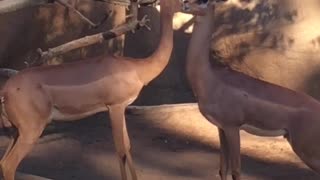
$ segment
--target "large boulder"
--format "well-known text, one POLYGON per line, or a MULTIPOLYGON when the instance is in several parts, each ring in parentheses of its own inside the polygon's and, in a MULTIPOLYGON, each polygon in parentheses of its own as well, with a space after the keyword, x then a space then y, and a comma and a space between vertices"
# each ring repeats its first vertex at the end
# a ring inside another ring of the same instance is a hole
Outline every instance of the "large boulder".
POLYGON ((284 0, 280 1, 272 0, 252 0, 248 8, 242 9, 238 6, 231 6, 227 8, 218 9, 216 13, 216 29, 214 34, 212 43, 213 55, 238 70, 255 77, 296 90, 305 92, 316 97, 320 97, 320 78, 320 31, 318 30, 320 26, 320 10, 320 3, 316 0, 301 1, 297 0, 284 0))

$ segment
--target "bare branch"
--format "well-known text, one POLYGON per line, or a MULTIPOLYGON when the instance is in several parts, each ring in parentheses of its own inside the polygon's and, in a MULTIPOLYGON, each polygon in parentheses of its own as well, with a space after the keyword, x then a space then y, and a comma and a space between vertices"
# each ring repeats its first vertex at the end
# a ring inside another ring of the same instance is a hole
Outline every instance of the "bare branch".
POLYGON ((125 6, 129 6, 130 4, 130 0, 93 0, 95 1, 107 3, 119 5, 125 6))
POLYGON ((102 21, 97 24, 93 23, 91 20, 86 17, 80 12, 71 5, 65 0, 56 0, 56 2, 67 8, 72 10, 73 11, 77 14, 78 14, 81 19, 82 19, 94 28, 96 28, 104 22, 109 16, 109 14, 106 15, 102 21))
MULTIPOLYGON (((87 36, 67 43, 54 48, 48 49, 50 50, 43 52, 40 48, 38 51, 40 58, 31 63, 30 65, 42 64, 43 63, 48 63, 48 61, 54 57, 61 55, 72 50, 92 45, 97 43, 101 43, 102 41, 111 39, 117 37, 126 33, 130 31, 133 31, 141 27, 146 27, 147 29, 151 29, 145 24, 150 20, 145 17, 143 17, 140 21, 137 19, 138 15, 138 6, 141 1, 135 0, 131 0, 130 5, 131 3, 130 9, 131 15, 127 23, 121 25, 111 30, 93 35, 87 36)), ((5 12, 9 12, 24 8, 25 7, 29 7, 54 2, 55 0, 2 0, 0 3, 0 14, 5 12)), ((64 0, 57 0, 61 4, 74 11, 83 19, 92 26, 96 27, 97 25, 92 22, 64 0)), ((129 0, 93 0, 96 1, 109 1, 115 2, 122 1, 124 2, 129 0)), ((153 2, 156 0, 143 0, 142 2, 151 1, 149 2, 153 2)))
POLYGON ((107 17, 104 18, 102 22, 100 22, 97 24, 94 23, 86 17, 80 12, 67 2, 67 0, 0 0, 0 14, 2 14, 19 10, 25 8, 42 5, 50 3, 56 2, 70 9, 79 15, 81 19, 82 19, 95 28, 102 24, 106 19, 107 17))
POLYGON ((54 1, 52 0, 3 0, 1 1, 0 2, 0 14, 2 14, 19 10, 25 8, 32 7, 49 3, 51 3, 54 1))
MULTIPOLYGON (((35 6, 44 5, 50 3, 54 3, 56 0, 0 0, 0 14, 2 14, 12 12, 26 8, 34 7, 35 6)), ((130 0, 86 0, 89 1, 104 2, 114 4, 125 6, 127 6, 131 5, 131 4, 130 0)), ((159 0, 140 0, 139 3, 141 5, 146 6, 144 5, 154 4, 154 3, 159 0)), ((87 19, 86 20, 89 24, 93 25, 95 23, 93 23, 85 17, 79 12, 78 12, 71 6, 72 10, 76 11, 83 19, 87 19)), ((64 5, 68 5, 70 4, 66 3, 66 0, 58 0, 58 1, 64 5)))
POLYGON ((47 51, 44 52, 40 49, 38 49, 41 58, 40 63, 44 63, 47 64, 52 58, 63 54, 72 50, 92 45, 97 43, 101 43, 102 41, 111 39, 117 37, 130 31, 132 31, 136 29, 141 27, 145 27, 147 22, 150 20, 146 18, 146 16, 141 19, 140 22, 137 18, 138 14, 138 3, 133 1, 131 7, 130 11, 132 15, 128 22, 108 31, 84 37, 67 43, 53 48, 51 48, 47 51))
MULTIPOLYGON (((129 1, 131 0, 94 0, 92 1, 102 2, 114 4, 120 5, 127 6, 131 5, 132 1, 133 0, 129 1)), ((157 3, 160 0, 138 0, 140 1, 135 1, 139 3, 139 5, 146 6, 148 5, 157 3)))

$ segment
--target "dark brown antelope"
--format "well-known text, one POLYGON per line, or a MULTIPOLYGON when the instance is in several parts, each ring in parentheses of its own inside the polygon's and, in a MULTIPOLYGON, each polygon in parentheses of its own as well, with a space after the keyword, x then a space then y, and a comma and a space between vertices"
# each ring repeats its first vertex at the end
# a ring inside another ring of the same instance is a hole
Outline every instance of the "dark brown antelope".
POLYGON ((54 120, 59 120, 70 121, 86 117, 95 113, 108 110, 110 116, 115 147, 119 160, 122 180, 126 180, 127 176, 125 168, 127 162, 133 180, 137 180, 137 175, 132 160, 130 152, 130 142, 126 126, 124 111, 126 107, 134 101, 140 93, 141 89, 160 74, 166 66, 170 58, 173 47, 173 31, 172 22, 174 11, 173 0, 160 0, 161 12, 161 37, 159 46, 153 54, 149 57, 141 59, 134 59, 127 57, 103 56, 66 64, 54 66, 38 67, 30 68, 22 71, 8 80, 1 91, 2 108, 1 109, 2 125, 16 128, 18 133, 13 139, 1 161, 1 167, 3 176, 5 180, 14 180, 16 170, 19 164, 32 148, 48 123, 54 120))
POLYGON ((205 118, 214 124, 219 130, 221 155, 220 162, 220 176, 222 180, 226 180, 228 171, 230 165, 233 180, 240 180, 241 163, 240 160, 240 139, 239 130, 243 129, 253 134, 262 136, 266 135, 271 136, 283 136, 288 140, 293 150, 311 169, 320 174, 320 144, 317 138, 320 137, 320 103, 308 95, 301 93, 260 80, 251 77, 242 73, 233 70, 227 67, 215 65, 210 61, 210 50, 211 38, 214 22, 214 12, 215 6, 205 0, 205 2, 198 0, 191 0, 184 3, 191 13, 196 6, 196 11, 203 8, 203 16, 197 16, 195 24, 187 53, 187 64, 186 68, 188 80, 197 99, 200 111, 205 118), (207 8, 203 7, 207 4, 207 8))

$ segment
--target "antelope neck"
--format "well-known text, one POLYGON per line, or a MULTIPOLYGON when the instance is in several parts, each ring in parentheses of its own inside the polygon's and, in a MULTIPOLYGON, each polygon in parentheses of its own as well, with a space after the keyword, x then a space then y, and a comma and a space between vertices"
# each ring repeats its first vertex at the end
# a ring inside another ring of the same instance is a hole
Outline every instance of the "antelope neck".
POLYGON ((160 40, 159 44, 157 48, 151 56, 142 60, 141 63, 144 65, 138 65, 142 68, 139 69, 140 76, 145 85, 146 84, 150 83, 149 82, 155 78, 162 72, 169 62, 173 47, 173 17, 174 13, 173 9, 172 0, 161 0, 160 3, 160 25, 161 31, 160 40))
POLYGON ((197 85, 199 79, 203 79, 203 75, 211 71, 211 65, 209 60, 210 54, 211 35, 212 35, 214 20, 214 8, 207 8, 205 16, 198 16, 195 18, 195 22, 187 53, 187 61, 186 65, 187 77, 192 86, 197 85), (201 76, 201 78, 198 77, 201 76))

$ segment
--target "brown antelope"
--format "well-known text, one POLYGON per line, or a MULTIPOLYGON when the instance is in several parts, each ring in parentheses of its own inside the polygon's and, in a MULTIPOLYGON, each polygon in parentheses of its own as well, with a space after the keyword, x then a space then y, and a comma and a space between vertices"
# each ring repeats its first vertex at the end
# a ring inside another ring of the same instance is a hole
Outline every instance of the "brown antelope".
POLYGON ((126 126, 124 111, 126 107, 136 99, 142 88, 159 75, 167 65, 171 55, 173 47, 173 31, 172 22, 174 11, 173 0, 160 0, 161 9, 160 13, 161 23, 161 37, 159 45, 155 52, 150 57, 139 59, 135 59, 127 57, 105 56, 97 57, 72 63, 53 66, 35 67, 23 70, 8 80, 1 91, 1 99, 2 105, 1 109, 2 125, 6 127, 14 127, 17 131, 17 135, 13 139, 1 161, 1 167, 3 176, 5 180, 14 180, 16 170, 19 164, 32 148, 48 123, 52 120, 58 120, 69 121, 83 118, 101 111, 109 111, 115 147, 119 160, 122 180, 126 180, 127 176, 125 168, 127 162, 132 179, 136 180, 137 177, 130 153, 130 142, 126 126))
POLYGON ((210 44, 214 21, 214 12, 215 6, 196 0, 189 0, 186 4, 189 11, 192 12, 192 7, 198 7, 197 10, 203 8, 204 16, 196 16, 196 20, 189 46, 187 53, 187 63, 186 68, 188 80, 197 99, 200 111, 205 118, 219 128, 220 146, 220 169, 219 173, 222 180, 226 180, 230 164, 233 180, 240 180, 241 163, 240 160, 240 139, 239 130, 243 129, 255 135, 284 136, 288 141, 292 147, 293 151, 301 158, 303 162, 316 172, 320 174, 320 144, 317 137, 320 137, 320 103, 308 95, 301 93, 260 80, 251 77, 224 66, 213 65, 210 60, 210 44), (204 8, 203 4, 207 4, 209 8, 204 8))

